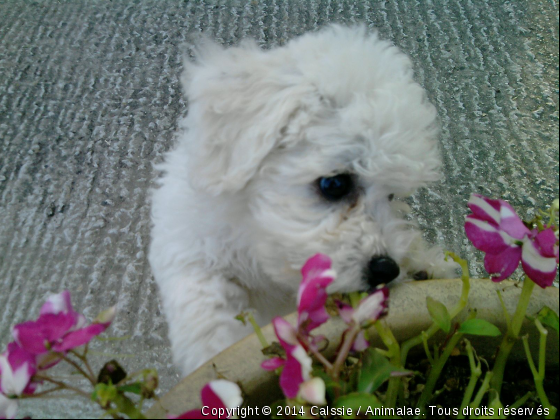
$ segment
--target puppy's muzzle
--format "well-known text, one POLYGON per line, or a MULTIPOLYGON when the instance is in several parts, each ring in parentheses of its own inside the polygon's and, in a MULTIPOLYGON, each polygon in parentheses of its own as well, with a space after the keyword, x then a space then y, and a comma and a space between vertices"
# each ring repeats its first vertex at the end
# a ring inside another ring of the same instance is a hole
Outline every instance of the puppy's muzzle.
POLYGON ((369 285, 372 289, 381 284, 388 283, 398 277, 400 272, 398 264, 391 258, 387 256, 378 256, 372 258, 369 263, 367 269, 367 280, 369 285))

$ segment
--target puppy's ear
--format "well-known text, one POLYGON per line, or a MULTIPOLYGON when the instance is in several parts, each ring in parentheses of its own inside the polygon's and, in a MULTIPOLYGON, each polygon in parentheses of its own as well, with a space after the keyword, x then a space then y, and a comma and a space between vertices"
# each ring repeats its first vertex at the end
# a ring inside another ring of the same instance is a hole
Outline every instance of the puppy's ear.
POLYGON ((190 177, 194 186, 216 194, 240 191, 257 172, 263 160, 272 150, 283 142, 283 129, 298 110, 309 108, 318 96, 312 85, 304 82, 302 76, 291 63, 284 48, 264 52, 254 44, 247 42, 238 47, 225 49, 207 40, 203 40, 195 51, 195 61, 186 61, 182 81, 189 106, 188 114, 183 123, 187 131, 184 139, 188 144, 190 177))

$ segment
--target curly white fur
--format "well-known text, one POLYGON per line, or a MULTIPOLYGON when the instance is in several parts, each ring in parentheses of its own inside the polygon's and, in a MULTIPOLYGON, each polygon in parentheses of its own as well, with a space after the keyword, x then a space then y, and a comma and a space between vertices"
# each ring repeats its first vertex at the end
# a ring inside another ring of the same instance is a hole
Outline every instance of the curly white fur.
POLYGON ((390 194, 402 197, 439 178, 440 162, 436 140, 436 111, 427 101, 423 89, 414 81, 411 61, 396 48, 361 27, 331 26, 319 32, 307 34, 279 48, 263 51, 250 41, 226 50, 208 40, 199 45, 195 62, 187 61, 182 79, 190 110, 182 122, 177 146, 159 167, 164 174, 153 196, 153 225, 150 261, 161 292, 168 321, 175 362, 186 374, 251 331, 233 318, 242 310, 255 308, 259 324, 295 309, 295 294, 301 279, 299 271, 306 259, 319 251, 330 256, 338 276, 330 291, 350 291, 366 288, 362 273, 372 257, 387 254, 402 267, 398 281, 423 270, 436 277, 452 276, 454 265, 444 262, 440 250, 426 247, 419 234, 402 217, 403 202, 387 200, 390 194), (350 172, 356 177, 358 194, 352 201, 329 202, 318 192, 316 179, 350 172))

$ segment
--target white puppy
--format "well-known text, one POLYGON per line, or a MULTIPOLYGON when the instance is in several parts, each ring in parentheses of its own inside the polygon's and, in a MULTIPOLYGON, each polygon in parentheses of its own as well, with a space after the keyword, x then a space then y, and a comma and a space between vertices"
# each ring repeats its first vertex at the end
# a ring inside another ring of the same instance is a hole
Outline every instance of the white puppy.
POLYGON ((163 298, 175 362, 185 375, 251 331, 233 318, 243 310, 253 308, 261 324, 295 309, 295 296, 301 279, 300 270, 306 259, 319 252, 331 256, 337 277, 329 291, 353 291, 415 276, 447 277, 454 274, 454 264, 445 262, 439 249, 426 247, 420 235, 402 217, 404 203, 391 200, 409 194, 439 177, 439 160, 435 108, 427 102, 424 90, 414 81, 411 61, 396 48, 361 27, 331 26, 319 32, 307 34, 280 47, 264 52, 252 42, 226 49, 207 41, 199 45, 194 62, 186 61, 182 80, 190 109, 182 123, 177 145, 158 168, 165 173, 153 197, 153 225, 150 261, 163 298))

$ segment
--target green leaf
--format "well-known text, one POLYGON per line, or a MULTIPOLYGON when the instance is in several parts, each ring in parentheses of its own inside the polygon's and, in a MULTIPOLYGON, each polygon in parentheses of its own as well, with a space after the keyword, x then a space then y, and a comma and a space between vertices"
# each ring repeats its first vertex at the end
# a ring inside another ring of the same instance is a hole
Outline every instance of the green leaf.
POLYGON ((141 383, 137 382, 134 383, 125 385, 117 387, 117 389, 121 392, 127 392, 139 395, 142 393, 142 387, 141 383))
POLYGON ((338 398, 333 405, 334 408, 339 408, 352 409, 352 415, 350 416, 342 415, 341 418, 357 418, 357 414, 361 418, 365 417, 365 413, 368 408, 372 409, 379 408, 383 408, 382 404, 374 394, 362 393, 351 393, 338 398))
POLYGON ((370 393, 375 391, 387 380, 396 373, 406 373, 410 372, 402 368, 398 368, 391 364, 389 360, 374 349, 369 348, 364 354, 362 361, 362 366, 359 377, 357 389, 359 392, 370 393))
POLYGON ((442 303, 428 296, 426 300, 429 313, 432 319, 445 333, 449 333, 451 326, 451 318, 447 309, 442 303))
POLYGON ((500 331, 496 326, 485 320, 481 319, 469 319, 462 323, 459 328, 457 332, 464 333, 473 335, 486 336, 497 336, 502 335, 500 331))
POLYGON ((537 319, 543 324, 553 329, 558 333, 559 331, 559 317, 557 313, 553 310, 547 306, 546 306, 541 309, 537 315, 537 319))
POLYGON ((115 386, 111 384, 98 383, 95 387, 92 397, 95 397, 95 400, 100 402, 101 406, 107 406, 109 403, 114 401, 118 397, 118 392, 115 386))

